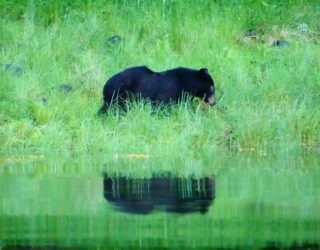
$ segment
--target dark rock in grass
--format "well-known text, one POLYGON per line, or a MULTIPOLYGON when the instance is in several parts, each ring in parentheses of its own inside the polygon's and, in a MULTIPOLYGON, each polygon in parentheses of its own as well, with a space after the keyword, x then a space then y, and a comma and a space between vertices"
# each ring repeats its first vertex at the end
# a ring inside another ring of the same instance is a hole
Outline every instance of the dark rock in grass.
POLYGON ((252 29, 249 29, 245 31, 244 37, 245 37, 249 38, 253 40, 257 40, 259 39, 259 35, 252 29))
POLYGON ((69 84, 68 83, 64 83, 59 86, 60 92, 65 93, 72 91, 73 87, 69 84))
POLYGON ((108 43, 114 44, 115 45, 121 42, 122 38, 120 36, 116 35, 112 36, 107 39, 108 43))
POLYGON ((274 41, 272 42, 272 46, 279 47, 284 47, 289 46, 289 42, 287 41, 279 40, 274 41))
POLYGON ((21 68, 20 66, 13 64, 3 64, 4 70, 12 74, 12 75, 21 76, 23 72, 22 66, 21 68))
POLYGON ((41 99, 40 97, 40 102, 44 105, 48 104, 47 103, 47 98, 43 97, 41 99))

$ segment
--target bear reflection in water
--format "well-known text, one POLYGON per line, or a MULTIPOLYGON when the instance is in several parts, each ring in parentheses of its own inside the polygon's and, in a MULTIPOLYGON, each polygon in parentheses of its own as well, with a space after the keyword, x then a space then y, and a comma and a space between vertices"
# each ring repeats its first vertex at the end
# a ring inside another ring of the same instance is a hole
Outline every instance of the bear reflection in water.
POLYGON ((155 210, 163 210, 168 212, 181 213, 199 212, 203 214, 207 212, 215 196, 215 181, 214 177, 209 177, 197 179, 193 178, 158 177, 153 177, 149 179, 133 179, 122 177, 112 178, 105 175, 104 178, 104 198, 113 204, 115 209, 125 212, 137 214, 148 214, 155 210))

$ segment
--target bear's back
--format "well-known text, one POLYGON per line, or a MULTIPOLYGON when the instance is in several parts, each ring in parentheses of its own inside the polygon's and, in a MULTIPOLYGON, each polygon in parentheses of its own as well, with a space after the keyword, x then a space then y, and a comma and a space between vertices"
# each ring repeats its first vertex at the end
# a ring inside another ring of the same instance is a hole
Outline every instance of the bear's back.
POLYGON ((145 66, 135 66, 137 67, 133 67, 127 68, 121 72, 119 73, 122 74, 127 75, 133 77, 137 75, 141 75, 145 76, 156 73, 147 67, 145 66))

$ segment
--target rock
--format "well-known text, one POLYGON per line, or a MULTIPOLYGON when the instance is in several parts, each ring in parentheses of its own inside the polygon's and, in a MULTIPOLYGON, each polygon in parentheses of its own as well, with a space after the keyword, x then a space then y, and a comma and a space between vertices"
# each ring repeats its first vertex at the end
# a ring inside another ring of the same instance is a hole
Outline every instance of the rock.
POLYGON ((253 40, 257 40, 259 39, 259 35, 252 29, 249 29, 245 31, 244 37, 249 38, 253 40))
POLYGON ((47 98, 44 97, 40 98, 40 100, 41 104, 46 105, 47 103, 47 98))
POLYGON ((72 89, 73 89, 71 85, 67 83, 64 83, 59 86, 60 92, 66 93, 72 91, 72 89))
POLYGON ((12 75, 21 76, 23 72, 22 66, 21 68, 20 66, 13 64, 3 64, 4 68, 4 70, 12 74, 12 75))
POLYGON ((272 46, 278 47, 282 47, 289 46, 289 42, 281 40, 276 40, 272 42, 272 46))
POLYGON ((122 39, 120 36, 116 35, 112 36, 107 39, 108 42, 115 45, 116 44, 120 43, 122 39))

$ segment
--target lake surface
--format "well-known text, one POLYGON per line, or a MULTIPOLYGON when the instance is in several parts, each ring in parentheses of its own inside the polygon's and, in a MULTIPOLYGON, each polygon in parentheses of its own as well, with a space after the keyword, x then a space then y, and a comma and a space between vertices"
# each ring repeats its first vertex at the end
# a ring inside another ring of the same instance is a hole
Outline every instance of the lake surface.
POLYGON ((166 248, 181 249, 185 248, 234 249, 320 249, 320 179, 319 160, 317 156, 294 157, 271 157, 257 158, 229 156, 215 161, 190 160, 173 162, 162 159, 132 159, 116 160, 100 165, 95 161, 92 167, 88 162, 68 160, 56 163, 45 157, 32 157, 32 161, 15 161, 15 156, 2 161, 0 169, 0 249, 9 249, 32 248, 41 249, 56 248, 60 249, 115 248, 166 248))

